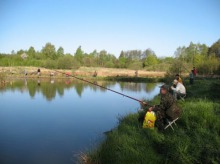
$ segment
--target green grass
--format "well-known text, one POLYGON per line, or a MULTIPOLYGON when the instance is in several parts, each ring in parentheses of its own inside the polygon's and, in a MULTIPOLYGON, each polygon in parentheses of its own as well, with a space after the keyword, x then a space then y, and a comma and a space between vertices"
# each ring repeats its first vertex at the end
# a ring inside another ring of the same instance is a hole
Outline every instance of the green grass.
MULTIPOLYGON (((220 104, 219 102, 220 92, 218 92, 220 88, 220 80, 210 81, 206 80, 204 81, 196 81, 193 86, 187 86, 187 89, 190 93, 184 102, 179 100, 178 104, 182 107, 182 113, 181 118, 177 121, 178 127, 175 127, 175 131, 168 129, 162 133, 156 130, 144 129, 138 122, 138 113, 134 114, 130 114, 119 119, 119 126, 106 135, 106 139, 95 150, 87 151, 88 161, 83 163, 104 163, 106 164, 121 163, 178 163, 182 164, 189 163, 220 163, 220 135, 220 104)), ((157 104, 159 101, 159 97, 156 97, 151 103, 157 104)))

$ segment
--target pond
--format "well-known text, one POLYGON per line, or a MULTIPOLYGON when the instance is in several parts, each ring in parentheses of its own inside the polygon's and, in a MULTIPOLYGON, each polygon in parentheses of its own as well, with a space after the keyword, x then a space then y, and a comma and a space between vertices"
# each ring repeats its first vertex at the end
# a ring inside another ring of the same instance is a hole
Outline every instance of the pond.
MULTIPOLYGON (((75 163, 77 154, 91 149, 101 142, 104 137, 104 132, 108 131, 117 126, 118 118, 129 113, 137 112, 140 107, 138 102, 93 85, 76 80, 68 79, 11 79, 7 85, 0 87, 0 164, 9 164, 58 164, 62 163, 69 164, 75 163)), ((145 99, 149 100, 159 93, 159 88, 160 84, 152 83, 142 83, 114 82, 98 81, 97 84, 133 97, 139 99, 145 99)))

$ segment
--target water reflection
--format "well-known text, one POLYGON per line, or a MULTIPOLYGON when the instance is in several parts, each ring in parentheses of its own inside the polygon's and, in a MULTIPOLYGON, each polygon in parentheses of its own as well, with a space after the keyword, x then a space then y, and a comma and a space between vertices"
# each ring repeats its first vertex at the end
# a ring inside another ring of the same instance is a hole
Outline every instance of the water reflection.
MULTIPOLYGON (((35 163, 46 163, 61 164, 59 163, 71 164, 75 162, 70 160, 74 154, 89 149, 99 143, 104 136, 103 132, 108 131, 116 126, 118 122, 118 116, 122 116, 133 112, 137 112, 140 106, 138 102, 132 100, 116 94, 94 85, 79 81, 71 78, 63 79, 57 79, 52 77, 47 79, 40 78, 34 79, 17 79, 10 80, 7 84, 0 88, 0 142, 0 163, 20 163, 24 164, 35 163)), ((93 82, 95 83, 138 99, 144 98, 151 99, 159 93, 159 84, 115 82, 101 81, 93 82)))
MULTIPOLYGON (((0 88, 0 92, 3 92, 7 90, 25 92, 25 91, 29 92, 30 97, 34 98, 36 94, 36 93, 40 93, 49 101, 53 100, 56 96, 57 95, 61 96, 61 98, 64 94, 65 90, 70 90, 68 89, 74 88, 76 92, 79 97, 82 97, 83 93, 83 91, 87 88, 91 89, 93 91, 106 92, 107 90, 103 88, 88 83, 73 79, 67 78, 69 79, 56 79, 52 78, 48 79, 29 79, 23 78, 25 79, 13 79, 4 87, 0 88)), ((133 91, 138 92, 145 91, 146 93, 150 93, 154 90, 157 85, 156 83, 142 83, 122 82, 102 81, 94 81, 94 84, 96 84, 109 88, 114 88, 118 83, 121 91, 128 91, 126 92, 133 91)))

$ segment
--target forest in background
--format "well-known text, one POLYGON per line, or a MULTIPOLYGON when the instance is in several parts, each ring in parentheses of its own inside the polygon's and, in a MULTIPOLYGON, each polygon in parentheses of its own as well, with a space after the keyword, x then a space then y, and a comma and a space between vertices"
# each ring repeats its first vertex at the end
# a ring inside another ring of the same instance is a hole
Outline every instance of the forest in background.
POLYGON ((27 50, 12 51, 10 54, 6 54, 0 53, 0 66, 31 66, 42 67, 52 69, 77 69, 82 66, 91 67, 119 68, 125 68, 137 70, 160 71, 177 72, 175 73, 189 72, 194 65, 197 69, 199 74, 220 74, 220 39, 209 47, 205 44, 196 43, 196 44, 191 42, 186 48, 186 46, 178 47, 175 52, 173 57, 158 57, 153 50, 149 48, 143 51, 141 50, 135 50, 121 51, 120 55, 117 59, 115 55, 108 53, 105 49, 99 52, 96 50, 90 53, 85 53, 82 49, 80 45, 74 53, 75 54, 65 53, 63 47, 56 48, 53 44, 47 42, 43 48, 39 51, 37 51, 32 46, 27 50))

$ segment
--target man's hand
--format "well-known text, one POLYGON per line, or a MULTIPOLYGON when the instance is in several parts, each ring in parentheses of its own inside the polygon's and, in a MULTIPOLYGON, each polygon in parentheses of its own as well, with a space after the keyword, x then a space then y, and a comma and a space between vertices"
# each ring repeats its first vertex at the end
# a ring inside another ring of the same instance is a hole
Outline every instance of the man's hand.
POLYGON ((147 105, 147 102, 142 101, 141 103, 143 106, 147 105))

